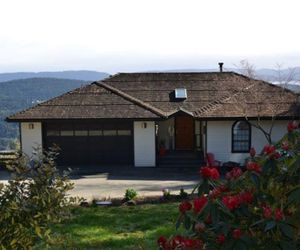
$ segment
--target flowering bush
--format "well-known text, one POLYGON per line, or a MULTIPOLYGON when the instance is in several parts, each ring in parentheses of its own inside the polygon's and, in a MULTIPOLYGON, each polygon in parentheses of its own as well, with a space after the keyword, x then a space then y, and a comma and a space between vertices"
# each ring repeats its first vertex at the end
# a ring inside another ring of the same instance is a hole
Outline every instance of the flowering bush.
POLYGON ((185 236, 176 236, 169 239, 162 237, 158 239, 158 244, 161 249, 299 249, 300 245, 300 141, 300 133, 296 130, 299 126, 294 122, 290 122, 287 128, 288 132, 277 144, 265 146, 261 154, 257 156, 254 147, 250 151, 250 155, 245 164, 247 169, 243 172, 238 168, 234 168, 221 179, 219 173, 216 168, 202 167, 200 173, 202 178, 194 190, 198 197, 192 201, 183 201, 179 206, 180 215, 176 224, 176 228, 183 227, 186 231, 185 236))

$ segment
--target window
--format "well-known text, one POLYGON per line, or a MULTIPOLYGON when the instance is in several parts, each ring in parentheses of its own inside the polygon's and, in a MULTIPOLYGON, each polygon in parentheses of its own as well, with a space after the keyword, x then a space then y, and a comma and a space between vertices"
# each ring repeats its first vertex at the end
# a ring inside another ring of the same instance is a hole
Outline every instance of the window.
POLYGON ((118 135, 121 136, 130 136, 131 134, 131 130, 118 130, 118 135))
POLYGON ((184 88, 176 88, 175 91, 175 98, 178 99, 186 99, 187 97, 187 90, 184 88))
POLYGON ((73 136, 74 135, 73 130, 61 130, 60 134, 61 132, 61 136, 73 136))
POLYGON ((49 136, 60 136, 60 131, 58 130, 47 130, 47 131, 46 135, 49 136))
POLYGON ((103 130, 103 135, 106 136, 116 136, 117 134, 117 130, 103 130))
POLYGON ((75 131, 75 136, 88 136, 88 131, 86 130, 75 130, 74 133, 75 131))
POLYGON ((102 136, 102 130, 90 130, 89 132, 89 136, 102 136))
POLYGON ((233 124, 232 129, 232 152, 235 153, 244 153, 249 152, 251 145, 251 127, 249 123, 245 121, 237 121, 233 124))

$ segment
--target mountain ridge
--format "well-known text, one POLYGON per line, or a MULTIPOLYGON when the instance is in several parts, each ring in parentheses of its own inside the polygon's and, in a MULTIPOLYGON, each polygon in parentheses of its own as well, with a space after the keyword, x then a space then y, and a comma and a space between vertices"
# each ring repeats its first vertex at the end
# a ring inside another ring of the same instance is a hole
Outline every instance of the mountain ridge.
POLYGON ((109 76, 109 74, 105 72, 101 72, 88 70, 69 70, 67 71, 53 71, 31 72, 16 72, 4 73, 0 73, 0 82, 5 82, 15 80, 23 79, 40 78, 48 78, 65 79, 69 79, 85 81, 94 81, 98 80, 103 79, 109 76))

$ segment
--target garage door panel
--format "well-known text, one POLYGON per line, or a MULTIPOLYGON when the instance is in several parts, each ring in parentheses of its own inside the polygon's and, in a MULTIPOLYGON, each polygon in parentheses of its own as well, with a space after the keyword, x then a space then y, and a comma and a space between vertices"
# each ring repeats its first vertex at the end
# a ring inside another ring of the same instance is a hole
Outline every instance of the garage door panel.
POLYGON ((94 124, 82 123, 83 124, 76 123, 76 125, 72 124, 62 124, 58 123, 44 124, 44 144, 47 149, 52 145, 56 144, 62 149, 58 158, 58 164, 63 165, 79 165, 102 164, 133 164, 133 143, 132 122, 122 122, 117 124, 103 123, 99 122, 94 124))

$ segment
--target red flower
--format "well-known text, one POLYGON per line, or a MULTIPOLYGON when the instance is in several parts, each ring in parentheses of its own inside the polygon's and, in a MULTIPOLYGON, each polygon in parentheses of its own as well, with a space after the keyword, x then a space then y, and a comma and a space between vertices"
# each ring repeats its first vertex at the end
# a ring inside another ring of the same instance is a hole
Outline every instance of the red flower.
POLYGON ((181 213, 185 213, 187 211, 192 209, 192 205, 191 203, 187 201, 183 201, 179 206, 179 209, 181 213))
POLYGON ((213 199, 219 197, 222 192, 221 188, 219 187, 218 187, 214 188, 214 189, 210 191, 209 196, 213 199))
POLYGON ((241 237, 242 233, 240 229, 238 228, 236 229, 234 229, 232 233, 233 238, 235 239, 239 239, 241 237))
POLYGON ((232 178, 231 173, 232 172, 227 172, 225 176, 226 179, 229 180, 232 178))
POLYGON ((260 173, 261 171, 261 167, 258 163, 254 162, 248 162, 246 168, 248 169, 246 170, 252 171, 256 171, 254 172, 260 173))
POLYGON ((287 216, 292 216, 294 214, 292 210, 288 209, 286 212, 287 216))
POLYGON ((205 225, 203 222, 199 223, 201 222, 197 222, 195 225, 195 231, 199 232, 203 232, 204 231, 206 226, 205 225))
POLYGON ((277 152, 270 157, 273 159, 277 159, 281 157, 281 154, 278 152, 277 152))
POLYGON ((237 195, 233 196, 224 196, 222 199, 223 204, 230 210, 233 210, 239 207, 241 201, 239 196, 237 195))
POLYGON ((210 172, 211 171, 210 175, 212 176, 210 176, 212 180, 213 179, 216 180, 220 178, 220 175, 217 169, 215 168, 211 168, 210 172))
POLYGON ((229 190, 230 189, 226 186, 224 185, 220 185, 222 186, 219 186, 220 191, 223 192, 228 192, 229 190))
POLYGON ((287 128, 288 132, 292 132, 299 127, 298 126, 298 125, 296 121, 292 121, 294 122, 289 122, 287 126, 287 128))
POLYGON ((266 145, 263 150, 264 153, 268 155, 273 154, 274 153, 276 149, 274 145, 266 145))
POLYGON ((195 250, 199 250, 203 249, 203 242, 201 240, 197 239, 195 239, 193 243, 193 246, 195 250))
POLYGON ((275 218, 278 222, 279 221, 283 220, 284 216, 283 211, 281 209, 277 208, 275 211, 275 218))
POLYGON ((201 197, 194 200, 194 209, 195 213, 199 213, 207 203, 208 202, 208 198, 204 196, 201 197))
POLYGON ((217 241, 220 245, 224 244, 225 240, 225 235, 222 233, 217 236, 217 241))
POLYGON ((167 243, 167 239, 163 236, 160 236, 157 241, 158 246, 163 248, 164 250, 165 248, 167 243))
POLYGON ((209 214, 205 220, 204 222, 207 224, 211 224, 212 222, 211 214, 209 214))
POLYGON ((250 152, 250 156, 253 157, 256 155, 256 151, 255 148, 251 147, 250 152))
POLYGON ((184 239, 183 244, 185 247, 182 249, 193 249, 198 250, 202 249, 203 245, 202 247, 202 241, 197 239, 186 239, 188 238, 184 239))
POLYGON ((201 240, 197 239, 191 239, 183 237, 183 236, 178 235, 174 237, 173 237, 169 243, 169 245, 167 241, 164 246, 164 248, 162 245, 158 245, 161 247, 165 250, 186 249, 200 250, 203 249, 203 244, 201 240))
POLYGON ((270 219, 272 216, 272 211, 271 207, 267 206, 264 206, 263 209, 263 215, 266 219, 270 219))
POLYGON ((200 170, 200 174, 201 174, 203 178, 208 179, 208 178, 215 179, 215 180, 220 178, 220 175, 217 169, 216 168, 206 167, 202 167, 200 170))
POLYGON ((210 167, 202 167, 200 170, 200 174, 201 174, 203 178, 207 179, 208 177, 209 179, 211 174, 210 167))
POLYGON ((236 167, 234 168, 230 171, 231 173, 232 178, 236 179, 241 176, 243 172, 242 171, 239 167, 236 167))
POLYGON ((171 242, 171 249, 175 249, 179 246, 183 246, 182 245, 184 241, 184 238, 182 236, 178 235, 174 237, 173 238, 171 242))
POLYGON ((285 151, 289 150, 289 142, 287 141, 283 141, 281 145, 282 149, 286 150, 285 151))
POLYGON ((246 192, 242 192, 240 195, 240 198, 241 202, 248 204, 252 203, 253 201, 253 194, 251 192, 247 191, 246 192))

